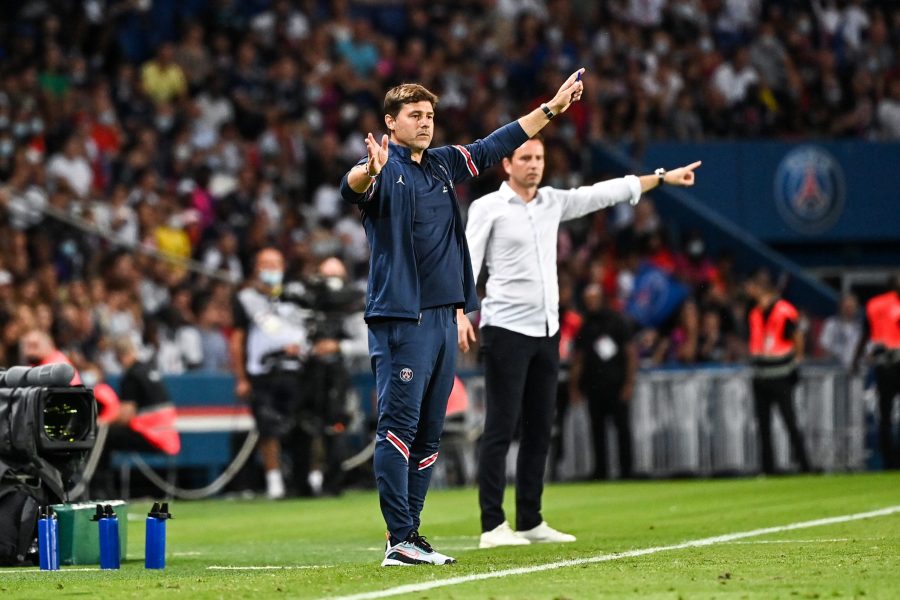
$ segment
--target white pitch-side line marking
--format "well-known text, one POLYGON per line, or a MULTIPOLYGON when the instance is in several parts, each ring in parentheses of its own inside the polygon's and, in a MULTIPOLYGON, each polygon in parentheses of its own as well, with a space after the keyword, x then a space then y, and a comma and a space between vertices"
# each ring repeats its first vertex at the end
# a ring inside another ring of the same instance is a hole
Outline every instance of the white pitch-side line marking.
POLYGON ((98 567, 88 568, 74 568, 62 567, 58 570, 41 570, 36 567, 31 568, 13 569, 0 569, 0 575, 11 573, 66 573, 77 572, 98 571, 102 570, 98 567))
POLYGON ((309 569, 318 569, 331 568, 333 565, 289 565, 279 566, 275 565, 263 566, 228 566, 215 565, 206 567, 209 570, 286 570, 309 569))
POLYGON ((449 578, 435 581, 404 585, 386 589, 331 598, 334 600, 366 600, 419 592, 481 580, 528 574, 567 567, 604 562, 653 554, 666 551, 707 546, 726 543, 741 539, 783 532, 842 523, 870 518, 887 516, 900 512, 900 505, 873 511, 819 519, 704 538, 671 545, 632 550, 618 553, 599 555, 581 559, 575 559, 545 564, 449 578))
MULTIPOLYGON (((803 544, 826 543, 834 543, 847 542, 851 541, 850 538, 835 538, 833 539, 819 539, 775 540, 761 540, 739 541, 727 542, 726 545, 749 545, 772 544, 803 544)), ((860 540, 860 538, 855 538, 856 540, 860 540)))

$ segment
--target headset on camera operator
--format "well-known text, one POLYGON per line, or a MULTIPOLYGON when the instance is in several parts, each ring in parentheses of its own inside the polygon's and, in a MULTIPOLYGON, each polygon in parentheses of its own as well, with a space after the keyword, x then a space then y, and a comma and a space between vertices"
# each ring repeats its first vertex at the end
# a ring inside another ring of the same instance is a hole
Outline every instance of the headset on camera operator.
POLYGON ((266 494, 271 499, 283 498, 286 493, 281 459, 283 439, 295 429, 295 416, 300 400, 300 376, 305 358, 309 351, 307 323, 310 312, 300 304, 305 289, 301 283, 283 283, 285 263, 282 253, 273 248, 264 248, 257 253, 252 283, 237 293, 234 303, 234 319, 235 331, 231 340, 233 366, 237 381, 236 392, 238 396, 249 400, 260 436, 259 450, 266 474, 266 494))

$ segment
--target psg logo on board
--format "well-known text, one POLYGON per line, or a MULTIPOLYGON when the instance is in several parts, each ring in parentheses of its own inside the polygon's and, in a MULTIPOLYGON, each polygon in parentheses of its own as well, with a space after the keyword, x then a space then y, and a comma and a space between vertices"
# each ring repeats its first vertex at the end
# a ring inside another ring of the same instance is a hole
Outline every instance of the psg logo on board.
POLYGON ((823 149, 813 146, 801 146, 788 153, 778 166, 775 177, 775 200, 777 209, 785 222, 798 232, 806 234, 817 234, 828 230, 837 222, 843 210, 845 189, 844 176, 841 166, 832 155, 823 149))

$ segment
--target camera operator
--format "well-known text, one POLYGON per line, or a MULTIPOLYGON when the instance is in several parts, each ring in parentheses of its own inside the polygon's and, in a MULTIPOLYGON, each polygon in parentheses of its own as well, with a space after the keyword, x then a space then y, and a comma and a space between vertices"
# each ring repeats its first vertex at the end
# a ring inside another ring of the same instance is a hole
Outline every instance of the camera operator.
MULTIPOLYGON (((43 330, 35 329, 28 331, 21 339, 21 354, 24 362, 33 367, 57 363, 64 363, 75 367, 72 361, 61 351, 57 348, 51 336, 43 330)), ((74 376, 70 382, 71 386, 83 385, 93 389, 95 399, 98 405, 98 422, 110 422, 115 419, 120 410, 120 399, 114 390, 106 384, 98 381, 83 381, 79 369, 75 368, 74 376)))
POLYGON ((260 436, 259 451, 265 471, 267 497, 271 499, 283 498, 286 493, 281 459, 283 438, 294 430, 296 412, 300 403, 300 376, 305 356, 309 352, 306 322, 310 312, 301 306, 304 289, 300 283, 283 284, 285 262, 282 253, 273 248, 264 248, 256 254, 254 277, 250 285, 237 293, 234 303, 234 320, 235 330, 231 340, 237 396, 249 400, 260 436))
MULTIPOLYGON (((327 494, 339 494, 342 487, 341 461, 346 457, 346 442, 344 434, 350 419, 348 400, 351 384, 348 362, 364 357, 368 359, 368 333, 361 308, 364 294, 349 284, 347 270, 340 258, 330 257, 321 262, 316 273, 307 283, 306 303, 313 311, 310 327, 310 338, 313 344, 313 352, 306 365, 304 376, 304 402, 298 416, 299 436, 302 440, 296 460, 299 473, 309 471, 314 440, 321 440, 324 468, 322 491, 327 494)), ((313 492, 318 492, 316 469, 309 481, 313 492)))
MULTIPOLYGON (((32 329, 22 337, 20 349, 24 362, 31 366, 41 366, 54 363, 63 363, 72 365, 71 360, 57 348, 52 338, 47 332, 37 329, 32 329)), ((69 385, 81 385, 82 381, 77 369, 69 385)))

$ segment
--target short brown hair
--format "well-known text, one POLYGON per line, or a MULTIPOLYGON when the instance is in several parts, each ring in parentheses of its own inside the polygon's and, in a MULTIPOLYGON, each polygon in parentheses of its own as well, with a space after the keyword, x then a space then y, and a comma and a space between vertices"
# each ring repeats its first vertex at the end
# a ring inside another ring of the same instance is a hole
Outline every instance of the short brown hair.
MULTIPOLYGON (((531 137, 522 144, 527 143, 527 141, 535 140, 539 141, 546 149, 546 144, 541 134, 538 133, 531 137)), ((507 155, 503 156, 511 162, 515 153, 521 146, 512 149, 507 155)))
POLYGON ((392 88, 386 93, 384 101, 384 112, 396 118, 402 108, 403 105, 423 101, 429 101, 432 105, 432 107, 436 107, 439 100, 438 96, 419 84, 411 84, 405 83, 392 88))

